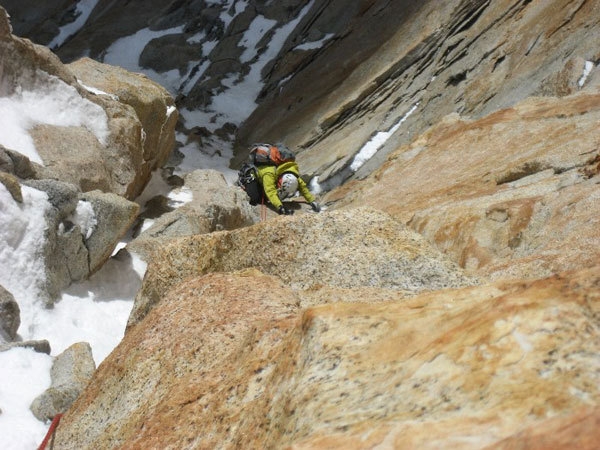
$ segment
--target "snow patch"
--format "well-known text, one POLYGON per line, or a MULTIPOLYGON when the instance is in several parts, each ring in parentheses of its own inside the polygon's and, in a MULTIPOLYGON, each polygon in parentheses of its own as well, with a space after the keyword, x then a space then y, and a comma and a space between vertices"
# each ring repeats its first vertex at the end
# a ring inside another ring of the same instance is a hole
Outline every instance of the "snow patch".
POLYGON ((310 187, 311 194, 312 192, 315 196, 321 193, 322 189, 319 183, 319 176, 316 176, 311 179, 309 189, 310 187))
POLYGON ((258 50, 256 46, 261 38, 273 28, 277 23, 277 21, 267 19, 263 16, 257 16, 252 22, 244 34, 244 35, 240 41, 240 45, 246 49, 240 57, 240 62, 246 63, 252 60, 256 55, 258 50))
MULTIPOLYGON (((302 10, 294 20, 275 30, 267 48, 260 55, 257 61, 251 65, 250 70, 246 77, 240 80, 238 74, 233 75, 222 82, 227 89, 220 94, 212 97, 212 102, 204 111, 193 111, 186 109, 180 111, 185 122, 191 124, 202 124, 212 132, 220 128, 228 122, 240 125, 257 107, 256 99, 264 85, 261 74, 264 67, 279 54, 287 38, 297 25, 313 6, 315 0, 311 0, 302 10)), ((261 17, 256 19, 251 26, 253 31, 257 36, 246 33, 243 38, 248 46, 243 58, 250 62, 256 53, 256 48, 250 48, 261 39, 263 30, 267 30, 271 22, 261 17)))
POLYGON ((21 324, 26 324, 34 308, 33 303, 39 303, 38 299, 46 279, 44 261, 42 252, 47 225, 45 218, 45 214, 51 207, 46 193, 27 186, 21 186, 23 201, 20 205, 15 201, 4 185, 0 183, 0 243, 0 284, 12 294, 21 308, 21 324))
POLYGON ((74 126, 84 127, 94 133, 100 143, 105 146, 109 134, 107 117, 105 112, 100 106, 81 97, 75 88, 67 84, 58 78, 38 69, 36 76, 36 80, 32 88, 24 88, 18 87, 12 96, 0 98, 0 144, 7 148, 18 152, 26 156, 32 161, 44 165, 38 153, 33 140, 28 131, 37 125, 45 124, 60 127, 74 126))
POLYGON ((155 72, 154 70, 142 68, 139 64, 139 58, 146 45, 153 39, 167 35, 183 33, 184 25, 165 30, 153 31, 148 28, 143 29, 129 36, 117 40, 107 49, 102 62, 108 64, 118 66, 132 72, 143 73, 156 83, 160 84, 172 94, 175 94, 181 82, 181 76, 178 70, 173 70, 162 73, 155 72))
POLYGON ((76 20, 60 28, 59 33, 48 45, 48 47, 54 50, 61 46, 65 41, 79 31, 87 21, 91 13, 96 6, 99 0, 79 0, 76 6, 74 15, 76 16, 76 20))
POLYGON ((86 201, 79 201, 74 214, 72 218, 73 223, 79 226, 82 234, 86 240, 90 238, 97 224, 95 213, 93 207, 91 203, 86 201))
POLYGON ((175 208, 177 208, 183 205, 192 201, 193 199, 193 192, 189 188, 185 187, 180 188, 172 191, 168 194, 168 206, 175 208))
POLYGON ((85 85, 81 80, 77 79, 78 83, 89 92, 94 94, 96 95, 103 96, 101 95, 107 96, 112 99, 116 101, 119 101, 119 97, 113 94, 110 94, 103 91, 99 89, 89 86, 85 85))
POLYGON ((50 371, 52 364, 52 357, 46 354, 36 353, 33 349, 15 348, 5 352, 0 352, 0 400, 2 411, 0 415, 0 436, 2 436, 2 448, 9 450, 21 450, 38 448, 44 437, 48 427, 42 422, 37 420, 29 408, 34 399, 48 388, 51 382, 50 371))
POLYGON ((593 62, 591 61, 586 61, 584 66, 584 70, 583 73, 578 82, 578 87, 583 87, 588 77, 594 68, 595 66, 593 62))
POLYGON ((350 167, 353 172, 355 172, 370 159, 374 156, 377 152, 394 133, 399 129, 401 125, 418 107, 418 102, 389 130, 385 132, 379 132, 361 148, 354 158, 350 167))
POLYGON ((335 36, 335 34, 333 33, 329 33, 320 40, 319 41, 307 42, 299 45, 294 48, 294 50, 311 50, 321 48, 324 44, 326 42, 335 36))

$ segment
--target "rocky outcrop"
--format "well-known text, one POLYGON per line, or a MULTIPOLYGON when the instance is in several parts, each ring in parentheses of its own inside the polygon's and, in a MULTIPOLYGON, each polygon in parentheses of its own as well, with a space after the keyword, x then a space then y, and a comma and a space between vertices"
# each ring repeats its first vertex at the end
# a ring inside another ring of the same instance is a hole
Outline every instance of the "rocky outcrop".
POLYGON ((12 294, 0 285, 0 343, 9 342, 15 340, 20 323, 20 309, 12 294))
MULTIPOLYGON (((37 117, 34 112, 30 112, 28 132, 40 160, 31 164, 32 173, 27 177, 38 179, 57 179, 77 185, 82 191, 97 190, 118 194, 131 200, 140 194, 150 177, 150 173, 165 162, 174 146, 174 132, 177 115, 173 99, 164 88, 144 77, 84 59, 67 67, 48 49, 12 35, 5 10, 0 7, 0 57, 3 61, 0 93, 1 97, 18 98, 23 95, 32 95, 47 99, 46 108, 56 108, 56 118, 37 117)), ((12 148, 11 150, 23 153, 23 148, 12 148)))
MULTIPOLYGON (((531 282, 501 282, 484 286, 435 291, 407 298, 400 293, 389 301, 377 303, 374 296, 344 291, 344 298, 355 303, 328 304, 302 310, 303 290, 292 290, 275 278, 252 271, 192 277, 165 294, 144 321, 134 326, 114 352, 99 368, 90 385, 65 416, 57 433, 58 448, 148 447, 163 448, 325 448, 363 449, 384 446, 391 448, 500 448, 552 420, 561 424, 572 414, 582 417, 587 407, 598 403, 598 331, 593 318, 597 311, 599 272, 598 268, 531 282)), ((596 442, 599 436, 597 427, 579 428, 574 442, 596 442)))
MULTIPOLYGON (((88 58, 82 58, 66 66, 81 83, 97 92, 108 103, 115 101, 120 105, 127 105, 131 107, 141 126, 136 132, 140 138, 141 155, 136 157, 127 169, 135 174, 134 181, 127 189, 125 196, 130 199, 140 194, 148 181, 152 171, 163 166, 173 149, 175 141, 175 126, 179 117, 173 99, 165 89, 141 74, 129 72, 117 67, 102 64, 88 58)), ((107 167, 113 178, 129 178, 119 163, 114 163, 107 167), (120 171, 124 172, 120 175, 115 175, 120 171)), ((119 135, 115 142, 124 141, 132 133, 131 128, 120 126, 115 133, 119 135)), ((119 123, 124 120, 123 113, 113 106, 115 118, 119 123)), ((131 152, 125 148, 121 151, 126 154, 131 152)), ((118 160, 124 160, 124 156, 118 160)))
MULTIPOLYGON (((1 73, 0 94, 6 101, 26 103, 24 99, 33 98, 43 105, 43 113, 52 114, 54 107, 56 117, 42 117, 34 111, 19 110, 19 114, 27 115, 27 126, 20 130, 10 128, 6 136, 27 133, 27 139, 13 141, 16 148, 0 147, 0 181, 15 201, 2 207, 19 214, 33 205, 23 205, 22 186, 26 185, 48 194, 49 206, 45 212, 46 229, 34 238, 42 241, 39 253, 30 257, 43 260, 29 275, 42 302, 50 306, 63 290, 74 282, 84 280, 99 269, 110 256, 116 244, 128 230, 138 213, 139 206, 129 200, 139 195, 150 178, 151 172, 166 161, 173 147, 177 112, 172 98, 164 88, 142 76, 85 59, 66 66, 48 49, 12 35, 5 9, 0 8, 0 47, 1 73), (30 139, 35 150, 21 148, 16 144, 30 139)), ((13 251, 19 251, 17 239, 13 251)))
MULTIPOLYGON (((301 166, 329 189, 350 178, 362 178, 382 164, 388 154, 452 112, 477 118, 499 109, 510 107, 532 95, 565 96, 599 83, 596 69, 599 54, 593 43, 598 36, 598 4, 582 0, 553 0, 548 2, 465 0, 412 2, 375 0, 350 5, 344 1, 309 2, 305 0, 227 4, 183 0, 170 5, 136 0, 127 4, 101 3, 90 13, 86 26, 55 50, 67 62, 86 55, 101 61, 113 42, 142 30, 161 35, 148 41, 134 65, 162 75, 178 70, 181 78, 169 88, 183 111, 198 112, 208 123, 198 123, 193 113, 181 120, 180 129, 191 140, 212 131, 225 141, 235 140, 237 153, 232 165, 237 168, 251 142, 283 140, 300 153, 301 166), (255 89, 254 75, 261 74, 256 97, 257 108, 234 112, 227 118, 212 104, 214 99, 232 87, 244 91, 255 89), (373 158, 361 168, 351 168, 355 156, 378 132, 391 134, 373 158), (244 31, 262 26, 264 30, 258 43, 244 31), (271 41, 279 42, 281 48, 270 47, 271 41), (288 32, 280 43, 283 28, 288 32)), ((18 23, 31 18, 34 0, 7 3, 18 23)), ((45 21, 20 29, 23 36, 37 36, 45 21)), ((200 147, 220 150, 214 136, 206 136, 200 147)), ((64 22, 55 12, 47 16, 55 27, 64 22)))
POLYGON ((51 378, 51 386, 43 393, 34 399, 30 409, 37 418, 42 421, 52 420, 56 415, 64 413, 87 385, 96 369, 92 354, 92 350, 88 343, 77 343, 72 345, 59 355, 54 358, 50 374, 51 378))
POLYGON ((138 205, 114 194, 93 191, 82 194, 74 185, 52 180, 31 180, 25 184, 47 194, 50 206, 45 214, 46 228, 45 235, 37 237, 43 240, 42 250, 45 275, 45 285, 42 291, 46 303, 51 304, 59 295, 62 290, 74 282, 86 279, 100 268, 107 261, 116 245, 125 234, 135 219, 139 210, 138 205))
MULTIPOLYGON (((231 230, 251 225, 259 221, 258 215, 247 202, 247 196, 240 188, 228 185, 223 175, 215 170, 197 170, 185 175, 183 186, 173 190, 172 194, 175 198, 186 197, 177 208, 167 206, 169 211, 154 217, 154 212, 148 208, 140 214, 140 219, 151 221, 151 225, 127 245, 129 250, 141 255, 148 259, 155 249, 159 248, 162 243, 174 237, 190 236, 224 230, 231 230)), ((162 197, 163 203, 169 201, 162 197)), ((151 201, 146 204, 158 203, 151 201)))
MULTIPOLYGON (((240 154, 244 152, 248 143, 258 140, 285 140, 292 147, 302 151, 299 160, 309 175, 319 175, 319 181, 328 189, 349 178, 362 178, 382 164, 387 155, 451 113, 477 118, 514 105, 530 96, 539 95, 561 97, 598 84, 599 70, 585 71, 586 62, 595 68, 600 55, 592 43, 600 34, 598 3, 586 1, 554 0, 545 2, 513 1, 455 0, 441 3, 436 1, 413 2, 373 0, 349 10, 346 2, 338 1, 316 4, 309 13, 311 23, 336 34, 324 47, 308 51, 292 78, 279 85, 278 79, 287 75, 274 70, 265 77, 270 88, 263 91, 260 105, 237 133, 240 154), (351 168, 355 155, 378 133, 389 133, 374 157, 362 167, 351 168), (339 33, 335 27, 343 16, 354 13, 339 33)), ((297 52, 290 52, 291 43, 284 47, 289 59, 297 52)))
POLYGON ((327 195, 326 200, 340 206, 373 204, 408 224, 472 273, 485 278, 540 278, 562 271, 595 265, 599 260, 600 224, 596 213, 599 193, 597 127, 600 114, 598 92, 583 92, 562 98, 533 98, 475 121, 452 114, 417 138, 409 145, 398 148, 379 171, 362 181, 341 188, 327 195))
POLYGON ((278 277, 293 288, 305 289, 322 285, 344 288, 375 287, 394 289, 411 293, 448 287, 463 286, 477 281, 464 276, 460 269, 427 243, 422 237, 378 211, 365 208, 353 211, 338 211, 320 215, 287 216, 234 231, 191 236, 164 243, 150 261, 142 287, 136 298, 127 326, 135 325, 155 306, 170 289, 190 277, 212 272, 229 272, 255 267, 268 274, 278 277))

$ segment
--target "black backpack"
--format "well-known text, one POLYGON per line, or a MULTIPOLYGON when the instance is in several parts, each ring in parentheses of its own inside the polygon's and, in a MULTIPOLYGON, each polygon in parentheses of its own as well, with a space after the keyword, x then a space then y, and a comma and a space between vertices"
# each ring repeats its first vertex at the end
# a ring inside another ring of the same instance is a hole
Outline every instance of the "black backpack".
POLYGON ((238 179, 237 184, 245 191, 249 198, 249 203, 254 206, 261 203, 263 196, 262 188, 258 178, 258 174, 256 166, 250 163, 244 163, 238 173, 238 179))

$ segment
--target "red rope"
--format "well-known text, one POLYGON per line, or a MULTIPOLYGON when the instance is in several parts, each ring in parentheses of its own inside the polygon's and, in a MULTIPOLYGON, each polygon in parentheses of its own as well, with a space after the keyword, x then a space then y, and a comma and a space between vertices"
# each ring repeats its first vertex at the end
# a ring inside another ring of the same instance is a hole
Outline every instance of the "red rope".
POLYGON ((265 221, 267 218, 267 209, 265 203, 265 198, 263 194, 261 202, 261 221, 265 221))
POLYGON ((46 435, 43 441, 39 447, 38 446, 38 450, 44 450, 50 438, 54 439, 54 436, 59 423, 62 416, 62 414, 58 414, 54 416, 54 417, 46 435))

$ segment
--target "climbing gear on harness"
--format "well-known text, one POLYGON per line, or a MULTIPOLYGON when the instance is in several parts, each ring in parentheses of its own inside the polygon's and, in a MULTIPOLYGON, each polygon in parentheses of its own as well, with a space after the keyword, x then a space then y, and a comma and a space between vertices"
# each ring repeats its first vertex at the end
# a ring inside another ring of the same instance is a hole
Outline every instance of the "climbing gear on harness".
POLYGON ((263 199, 263 195, 262 188, 258 179, 258 175, 257 168, 253 165, 249 163, 244 163, 238 173, 238 179, 237 183, 247 194, 249 198, 249 203, 254 206, 260 203, 263 199))

